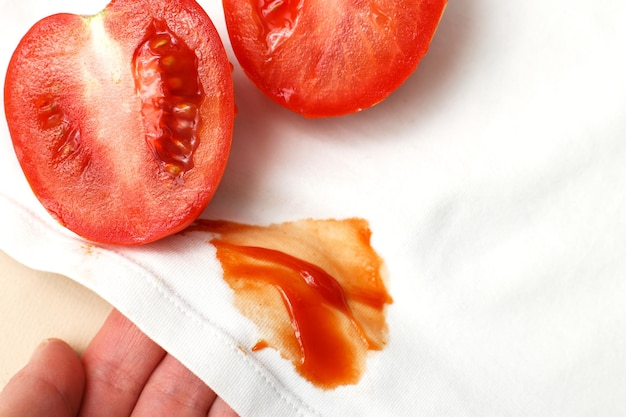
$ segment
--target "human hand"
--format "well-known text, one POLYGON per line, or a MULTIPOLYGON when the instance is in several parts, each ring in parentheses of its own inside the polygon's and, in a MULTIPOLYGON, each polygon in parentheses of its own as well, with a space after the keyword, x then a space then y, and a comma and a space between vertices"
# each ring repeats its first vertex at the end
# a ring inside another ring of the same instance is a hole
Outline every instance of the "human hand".
POLYGON ((163 416, 192 417, 236 417, 236 413, 205 384, 181 364, 152 341, 115 309, 110 315, 81 358, 64 341, 52 339, 41 344, 35 351, 28 364, 11 379, 0 395, 0 417, 12 417, 46 416, 51 417, 159 417, 163 416))

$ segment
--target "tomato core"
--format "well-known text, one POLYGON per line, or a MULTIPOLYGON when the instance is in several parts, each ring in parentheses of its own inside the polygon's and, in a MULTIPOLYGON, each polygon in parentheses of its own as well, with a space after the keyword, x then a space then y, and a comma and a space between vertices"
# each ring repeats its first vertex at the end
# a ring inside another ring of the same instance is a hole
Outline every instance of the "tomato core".
POLYGON ((133 60, 136 89, 142 103, 142 114, 144 122, 147 142, 154 155, 164 172, 181 180, 183 174, 193 168, 193 155, 198 145, 197 129, 201 121, 199 111, 204 95, 198 75, 196 55, 186 44, 171 31, 163 21, 154 20, 147 33, 145 41, 137 48, 133 60))

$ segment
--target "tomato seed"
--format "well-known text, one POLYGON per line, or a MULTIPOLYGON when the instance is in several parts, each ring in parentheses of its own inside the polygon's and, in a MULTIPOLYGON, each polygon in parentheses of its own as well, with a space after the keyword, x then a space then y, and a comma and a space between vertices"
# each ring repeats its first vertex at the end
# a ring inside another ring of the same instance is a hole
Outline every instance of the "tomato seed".
POLYGON ((197 113, 198 109, 196 105, 192 103, 188 102, 183 102, 172 105, 171 110, 174 115, 183 119, 189 120, 193 120, 197 117, 197 113))
POLYGON ((149 41, 148 45, 151 50, 155 53, 160 53, 160 51, 170 46, 171 38, 166 34, 158 34, 149 41))
POLYGON ((162 58, 161 59, 161 65, 164 67, 170 67, 174 66, 176 62, 176 58, 172 55, 170 55, 162 58))
POLYGON ((267 47, 267 52, 271 53, 287 39, 291 36, 297 24, 302 6, 302 0, 261 0, 257 6, 257 12, 263 25, 263 34, 267 47))
POLYGON ((56 103, 53 97, 47 95, 36 98, 35 105, 37 110, 38 121, 42 129, 50 129, 58 126, 64 121, 64 114, 61 108, 56 103))
POLYGON ((193 167, 193 154, 198 144, 197 131, 200 121, 199 108, 204 96, 198 75, 196 54, 179 38, 169 29, 164 21, 154 20, 149 28, 145 40, 136 50, 133 61, 137 93, 142 101, 142 113, 147 144, 165 173, 178 178, 193 167))

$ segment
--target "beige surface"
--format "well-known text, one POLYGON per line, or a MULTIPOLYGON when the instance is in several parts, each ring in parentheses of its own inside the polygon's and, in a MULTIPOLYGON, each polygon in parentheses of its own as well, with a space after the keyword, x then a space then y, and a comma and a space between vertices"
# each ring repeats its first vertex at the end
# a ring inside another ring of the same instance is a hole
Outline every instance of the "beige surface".
POLYGON ((0 328, 0 388, 4 386, 11 376, 26 363, 32 351, 42 340, 52 337, 62 338, 67 341, 80 353, 85 348, 110 311, 111 306, 92 292, 63 276, 37 271, 27 268, 0 251, 0 328))

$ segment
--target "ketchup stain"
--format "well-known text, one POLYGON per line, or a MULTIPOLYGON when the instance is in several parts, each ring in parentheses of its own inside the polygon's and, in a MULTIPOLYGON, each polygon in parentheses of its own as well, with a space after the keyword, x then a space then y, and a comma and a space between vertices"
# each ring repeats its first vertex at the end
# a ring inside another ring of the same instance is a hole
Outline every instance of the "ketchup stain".
POLYGON ((358 382, 364 372, 367 350, 382 350, 387 340, 387 327, 385 319, 385 307, 392 302, 383 282, 383 262, 370 245, 371 231, 363 219, 329 220, 306 220, 261 227, 230 222, 205 220, 200 219, 186 230, 212 232, 216 236, 209 241, 217 248, 217 257, 224 271, 224 278, 239 297, 238 304, 244 313, 261 328, 264 338, 250 349, 254 352, 267 348, 275 348, 292 361, 297 371, 316 386, 327 389, 358 382), (266 297, 268 288, 273 289, 274 297, 266 297), (269 314, 279 308, 284 314, 269 314))

